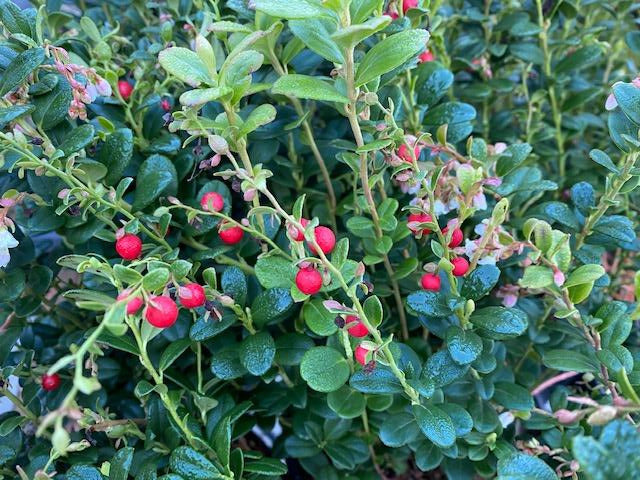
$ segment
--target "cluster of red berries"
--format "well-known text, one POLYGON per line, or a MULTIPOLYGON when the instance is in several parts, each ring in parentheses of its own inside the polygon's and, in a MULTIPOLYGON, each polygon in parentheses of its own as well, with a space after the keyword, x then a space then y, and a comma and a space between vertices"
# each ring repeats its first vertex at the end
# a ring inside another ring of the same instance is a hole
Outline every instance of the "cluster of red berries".
MULTIPOLYGON (((218 233, 222 242, 228 245, 234 245, 238 243, 242 240, 244 233, 243 229, 239 226, 236 225, 230 226, 228 221, 222 221, 219 226, 218 233)), ((214 192, 208 192, 203 195, 200 202, 202 209, 206 211, 219 212, 223 210, 224 206, 224 199, 221 194, 214 192)))
MULTIPOLYGON (((307 295, 313 295, 319 292, 323 284, 323 280, 322 276, 318 270, 312 266, 300 268, 295 279, 296 285, 301 292, 307 295)), ((314 230, 315 241, 322 252, 326 255, 330 254, 334 249, 336 242, 336 238, 334 232, 329 228, 325 226, 317 226, 314 230)), ((290 232, 291 238, 295 241, 300 242, 304 240, 304 232, 297 228, 293 228, 290 232)), ((299 221, 304 228, 310 222, 304 218, 299 221)), ((314 254, 318 253, 316 249, 313 245, 308 245, 310 251, 314 254)))
MULTIPOLYGON (((176 322, 178 315, 178 307, 175 301, 170 297, 165 295, 151 296, 145 310, 144 315, 147 321, 156 328, 169 328, 176 322)), ((200 285, 196 283, 190 283, 178 288, 178 297, 182 306, 186 308, 191 309, 203 306, 206 301, 206 296, 204 288, 200 285)), ((134 297, 127 302, 126 311, 128 315, 133 315, 137 313, 144 304, 142 297, 134 297)), ((124 300, 130 296, 130 291, 125 290, 118 295, 117 300, 124 300)))
MULTIPOLYGON (((432 222, 432 216, 426 213, 413 213, 408 216, 408 228, 416 235, 421 234, 426 235, 432 232, 429 228, 420 228, 414 224, 432 222)), ((421 279, 421 285, 425 290, 436 291, 440 291, 440 279, 437 274, 429 273, 425 273, 421 279)), ((464 276, 469 269, 469 262, 463 257, 456 257, 450 260, 453 266, 452 273, 455 276, 464 276)), ((451 238, 448 244, 448 248, 455 248, 462 244, 464 237, 461 228, 455 228, 451 234, 451 238)), ((448 227, 444 227, 441 232, 446 236, 448 233, 448 227)))
MULTIPOLYGON (((355 338, 362 338, 368 335, 369 331, 367 327, 360 321, 359 317, 352 315, 348 315, 345 320, 347 325, 354 324, 347 329, 349 335, 355 338)), ((358 345, 355 349, 354 354, 356 361, 363 366, 367 365, 366 357, 369 351, 361 345, 358 345)))

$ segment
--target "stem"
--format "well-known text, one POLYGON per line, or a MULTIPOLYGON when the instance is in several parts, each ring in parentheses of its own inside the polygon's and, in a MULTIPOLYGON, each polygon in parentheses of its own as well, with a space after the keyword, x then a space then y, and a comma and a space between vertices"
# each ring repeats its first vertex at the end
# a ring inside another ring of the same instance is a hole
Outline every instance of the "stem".
MULTIPOLYGON (((555 138, 559 154, 558 161, 558 169, 561 182, 564 181, 566 166, 566 162, 564 146, 564 141, 561 128, 562 118, 562 114, 559 108, 554 85, 548 85, 548 90, 555 130, 555 138)), ((544 20, 542 5, 542 0, 536 0, 538 19, 538 23, 541 29, 539 36, 544 58, 543 70, 547 81, 552 78, 551 63, 551 56, 548 45, 548 35, 549 23, 544 20)))
POLYGON ((583 228, 576 240, 575 250, 580 249, 584 243, 586 239, 592 232, 594 226, 606 212, 611 205, 615 204, 615 200, 624 184, 632 177, 630 171, 634 166, 638 156, 638 151, 628 155, 624 163, 623 171, 612 181, 610 187, 601 198, 598 206, 595 212, 591 213, 587 219, 583 228))
MULTIPOLYGON (((350 102, 347 106, 347 113, 350 125, 358 147, 364 146, 364 142, 361 129, 357 117, 357 93, 354 84, 354 52, 352 47, 345 51, 346 64, 345 62, 345 76, 350 102)), ((380 225, 380 221, 375 202, 369 182, 368 165, 368 160, 367 153, 360 153, 360 166, 359 170, 362 187, 374 225, 375 234, 378 239, 382 238, 384 234, 380 225)), ((401 327, 402 337, 406 341, 409 337, 409 333, 406 316, 398 282, 394 277, 395 273, 386 252, 383 256, 384 266, 390 281, 401 327)))
MULTIPOLYGON (((330 262, 320 248, 314 238, 309 238, 308 241, 314 248, 325 266, 339 283, 346 294, 352 302, 358 314, 359 319, 367 328, 373 337, 376 343, 384 354, 390 368, 401 384, 405 392, 414 404, 419 404, 419 393, 407 383, 404 373, 398 367, 389 347, 383 340, 379 331, 370 323, 354 288, 350 288, 347 284, 341 272, 330 262)), ((291 215, 290 215, 282 208, 277 200, 270 191, 265 188, 261 190, 279 214, 289 223, 304 232, 304 227, 291 215)))

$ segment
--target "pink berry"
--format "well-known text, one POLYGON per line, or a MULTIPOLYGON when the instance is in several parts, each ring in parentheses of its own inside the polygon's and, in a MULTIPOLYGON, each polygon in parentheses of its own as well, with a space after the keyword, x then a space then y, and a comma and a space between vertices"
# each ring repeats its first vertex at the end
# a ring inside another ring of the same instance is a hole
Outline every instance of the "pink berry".
MULTIPOLYGON (((459 228, 455 228, 452 234, 451 239, 448 245, 450 248, 454 248, 458 246, 462 243, 464 238, 462 230, 459 228)), ((442 231, 443 235, 447 236, 448 229, 446 226, 442 231)))
POLYGON ((244 232, 239 226, 235 226, 227 228, 225 228, 225 222, 222 222, 219 229, 219 235, 222 242, 228 245, 234 245, 240 242, 243 238, 244 232))
POLYGON ((42 375, 41 382, 42 388, 46 391, 53 391, 59 388, 61 381, 60 376, 56 373, 50 375, 46 374, 42 375))
MULTIPOLYGON (((323 226, 319 226, 314 229, 314 233, 316 242, 322 251, 325 255, 331 253, 335 245, 336 241, 335 235, 331 229, 327 227, 323 226)), ((309 246, 311 252, 315 254, 317 253, 316 249, 312 246, 309 246)))
POLYGON ((204 288, 200 285, 196 283, 190 283, 179 288, 178 294, 181 304, 186 308, 196 308, 201 306, 205 304, 206 298, 204 288))
MULTIPOLYGON (((133 315, 142 307, 143 303, 143 299, 140 297, 134 297, 129 300, 126 307, 126 313, 129 315, 133 315)), ((117 297, 118 301, 126 299, 130 296, 130 290, 123 290, 117 297)))
MULTIPOLYGON (((424 213, 413 213, 408 216, 408 224, 417 223, 423 223, 432 221, 431 215, 424 213)), ((420 233, 420 232, 424 235, 431 233, 431 230, 427 228, 421 228, 413 225, 409 225, 409 229, 416 235, 420 233)))
POLYGON ((134 88, 128 81, 124 80, 119 80, 117 86, 118 86, 118 90, 122 98, 126 101, 130 98, 134 88))
MULTIPOLYGON (((410 151, 406 144, 402 144, 397 151, 397 156, 401 158, 404 162, 409 163, 413 163, 413 159, 411 155, 410 151)), ((420 150, 418 146, 414 146, 414 154, 416 161, 420 154, 420 150)))
POLYGON ((441 281, 440 277, 436 274, 428 273, 424 273, 421 278, 421 285, 423 289, 430 291, 436 291, 434 292, 440 291, 441 285, 441 281))
POLYGON ((355 348, 354 354, 355 352, 355 357, 357 362, 363 366, 367 365, 367 355, 370 351, 359 345, 355 348))
MULTIPOLYGON (((304 232, 298 228, 291 226, 292 227, 288 230, 290 234, 293 239, 294 240, 299 242, 304 240, 304 232)), ((307 228, 306 227, 309 222, 310 221, 304 218, 300 218, 300 223, 303 227, 307 228)))
POLYGON ((206 192, 202 197, 200 203, 203 210, 208 211, 220 212, 224 207, 224 201, 223 196, 216 192, 206 192))
POLYGON ((168 296, 156 296, 151 298, 151 299, 145 310, 145 317, 150 324, 158 328, 167 328, 172 326, 176 322, 178 315, 178 308, 175 302, 168 296))
POLYGON ((427 50, 419 55, 418 60, 419 58, 419 63, 430 62, 435 60, 435 56, 431 51, 427 49, 427 50))
POLYGON ((461 257, 457 257, 451 260, 452 265, 453 263, 453 268, 452 272, 454 276, 462 276, 466 274, 469 269, 469 262, 465 258, 461 257))
POLYGON ((358 317, 353 315, 349 315, 346 319, 346 323, 349 324, 354 322, 358 322, 350 328, 348 328, 348 332, 352 337, 361 338, 367 335, 369 332, 366 326, 360 321, 358 317))
POLYGON ((299 270, 296 276, 295 280, 297 288, 303 293, 307 295, 313 295, 319 292, 322 287, 323 283, 322 275, 313 267, 307 267, 299 270))
POLYGON ((418 5, 418 0, 403 0, 403 6, 402 6, 404 14, 406 14, 408 10, 412 8, 416 8, 418 5))
POLYGON ((142 249, 142 243, 141 239, 137 236, 133 234, 126 234, 121 237, 117 239, 116 243, 115 248, 117 252, 123 259, 128 260, 132 260, 136 259, 140 256, 142 249))

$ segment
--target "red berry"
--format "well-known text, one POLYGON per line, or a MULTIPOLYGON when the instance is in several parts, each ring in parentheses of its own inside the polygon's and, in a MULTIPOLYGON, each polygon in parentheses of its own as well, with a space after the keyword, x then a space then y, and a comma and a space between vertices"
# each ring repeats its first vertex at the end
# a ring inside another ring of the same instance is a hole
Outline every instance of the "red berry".
MULTIPOLYGON (((292 226, 292 227, 289 231, 290 234, 294 241, 303 241, 304 239, 304 232, 298 228, 292 226)), ((310 221, 304 218, 300 218, 300 223, 303 227, 307 228, 306 227, 309 222, 310 221)))
MULTIPOLYGON (((432 220, 431 215, 424 213, 413 213, 408 216, 408 224, 414 223, 418 223, 431 222, 432 220)), ((425 235, 431 233, 431 230, 427 228, 420 229, 420 227, 412 225, 409 225, 409 229, 416 235, 421 232, 425 235)))
POLYGON ((462 276, 466 274, 469 269, 469 262, 465 258, 461 257, 457 257, 451 260, 452 265, 453 263, 453 268, 452 272, 454 276, 462 276))
POLYGON ((429 62, 435 60, 435 56, 431 51, 427 49, 426 51, 419 55, 418 60, 419 58, 419 63, 429 62))
POLYGON ((224 201, 223 196, 216 192, 206 192, 202 197, 200 203, 203 210, 208 211, 220 212, 224 206, 224 201))
POLYGON ((313 295, 319 292, 322 287, 323 283, 322 275, 313 267, 301 268, 296 275, 295 281, 298 289, 303 293, 307 295, 313 295))
MULTIPOLYGON (((404 162, 409 163, 413 163, 413 159, 409 150, 406 144, 402 144, 398 149, 397 154, 404 162)), ((414 154, 416 161, 420 154, 420 150, 418 146, 414 146, 414 154)))
MULTIPOLYGON (((335 245, 336 241, 335 235, 331 229, 327 227, 323 226, 319 226, 314 229, 314 234, 316 242, 322 251, 325 255, 330 253, 333 249, 335 245)), ((317 253, 316 249, 312 246, 309 246, 311 252, 315 254, 317 253)))
POLYGON ((145 317, 150 324, 158 328, 167 328, 172 326, 176 322, 178 315, 178 308, 175 302, 168 296, 156 296, 151 298, 151 299, 145 310, 145 317))
POLYGON ((222 242, 228 245, 233 245, 238 243, 242 240, 244 232, 239 226, 235 226, 227 228, 224 228, 225 221, 220 226, 219 231, 219 235, 222 242))
POLYGON ((405 15, 409 9, 412 8, 416 8, 418 5, 418 0, 404 0, 403 3, 403 11, 405 15))
POLYGON ((117 86, 118 84, 118 90, 122 98, 126 101, 129 99, 134 89, 134 88, 129 82, 124 80, 119 80, 117 86))
POLYGON ((133 260, 139 257, 141 253, 142 249, 142 243, 141 239, 137 236, 133 234, 126 234, 121 237, 117 239, 115 247, 117 252, 123 259, 128 260, 133 260))
MULTIPOLYGON (((129 315, 133 315, 142 307, 143 303, 143 299, 140 297, 134 297, 128 301, 126 308, 126 313, 129 315)), ((123 300, 130 297, 130 290, 123 290, 117 297, 117 301, 123 300)))
POLYGON ((363 366, 365 366, 367 362, 367 355, 370 351, 359 345, 355 348, 355 357, 358 363, 359 363, 363 366))
POLYGON ((53 375, 44 374, 41 379, 41 383, 42 387, 45 391, 53 391, 57 389, 60 385, 61 381, 60 377, 57 373, 51 374, 53 375))
POLYGON ((168 99, 162 99, 161 102, 161 108, 166 112, 170 111, 171 109, 171 105, 168 99))
POLYGON ((421 276, 421 285, 423 289, 430 291, 436 291, 434 292, 440 291, 441 285, 441 278, 436 274, 426 273, 421 276))
POLYGON ((348 333, 352 336, 358 338, 366 336, 369 332, 366 326, 361 322, 357 316, 349 315, 346 319, 347 324, 357 322, 356 324, 348 329, 348 333))
POLYGON ((206 298, 205 292, 203 287, 196 283, 191 283, 186 285, 179 288, 178 296, 182 305, 186 308, 195 308, 204 305, 206 298))
MULTIPOLYGON (((460 245, 463 241, 463 233, 461 229, 457 228, 455 228, 452 234, 452 235, 451 239, 448 245, 450 248, 454 248, 460 245)), ((447 236, 446 235, 448 231, 448 227, 445 227, 442 231, 443 235, 447 236)))

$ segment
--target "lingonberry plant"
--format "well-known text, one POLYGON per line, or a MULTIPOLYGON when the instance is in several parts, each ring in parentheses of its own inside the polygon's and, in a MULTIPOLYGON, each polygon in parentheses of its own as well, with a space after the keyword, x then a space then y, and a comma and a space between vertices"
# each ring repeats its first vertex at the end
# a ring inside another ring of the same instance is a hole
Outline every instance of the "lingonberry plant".
POLYGON ((0 479, 258 480, 267 478, 370 479, 627 479, 640 478, 638 421, 640 417, 640 337, 633 321, 640 320, 637 225, 640 140, 639 33, 632 2, 579 2, 571 0, 288 0, 46 1, 24 10, 8 0, 0 0, 0 181, 0 479))

